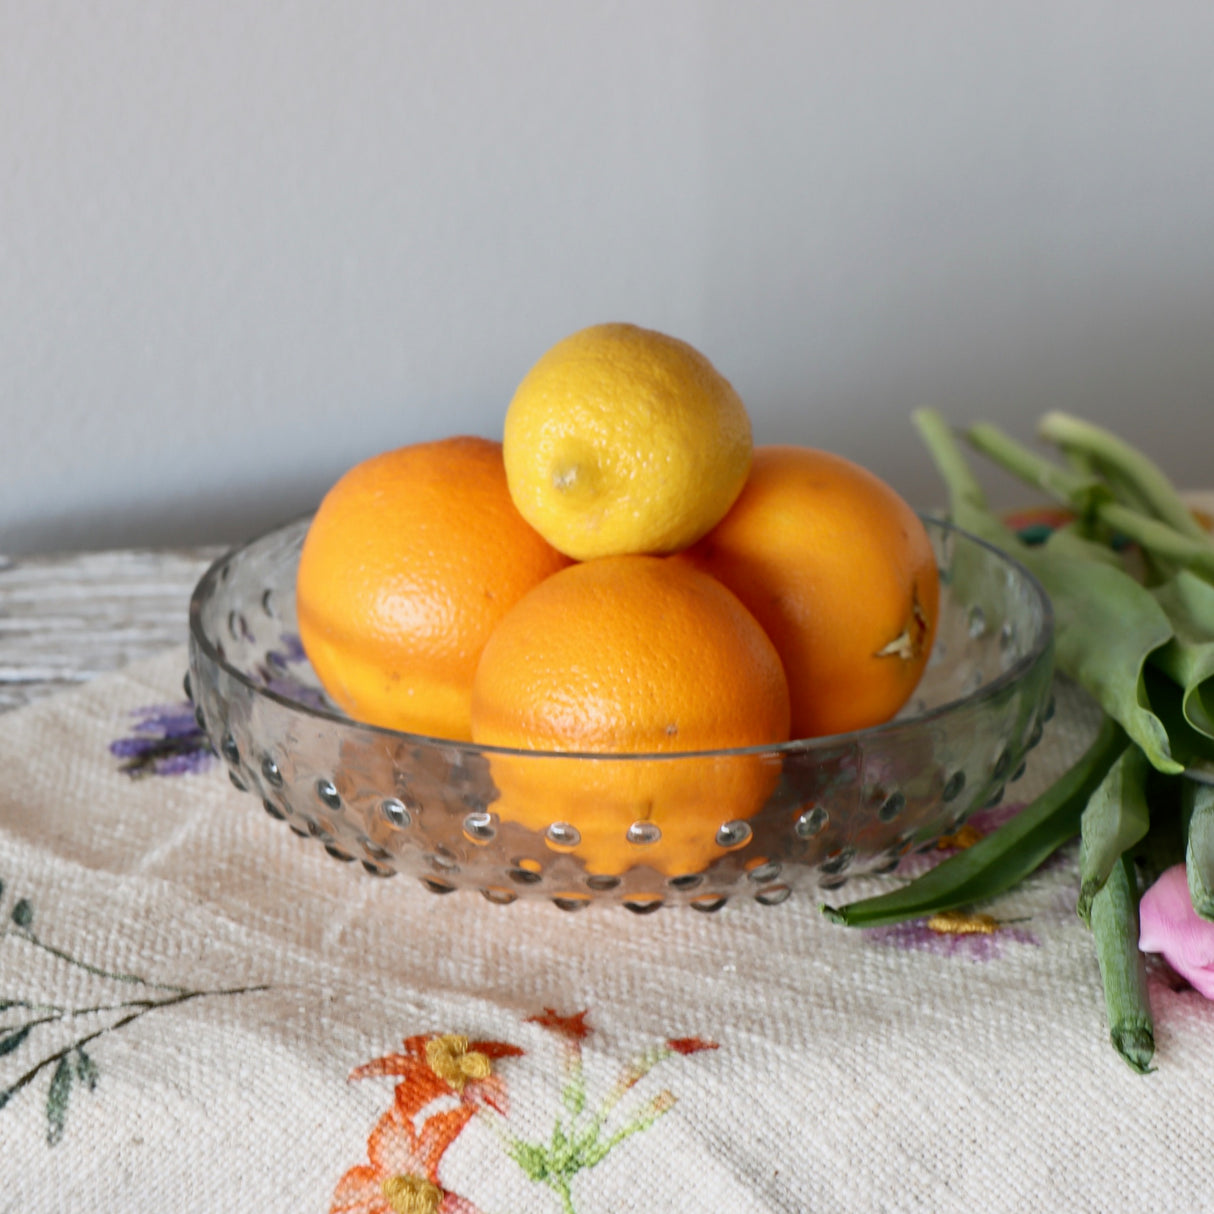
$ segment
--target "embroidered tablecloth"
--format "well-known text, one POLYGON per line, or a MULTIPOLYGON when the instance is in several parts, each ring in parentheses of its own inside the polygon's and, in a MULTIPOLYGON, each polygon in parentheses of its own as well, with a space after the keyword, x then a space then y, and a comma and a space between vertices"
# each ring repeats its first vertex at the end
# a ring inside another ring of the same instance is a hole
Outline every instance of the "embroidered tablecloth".
MULTIPOLYGON (((199 739, 182 696, 183 648, 0 717, 0 1211, 483 1211, 487 1214, 614 1211, 1191 1210, 1214 1208, 1214 1007, 1159 969, 1152 979, 1158 1070, 1136 1076, 1109 1048, 1093 942, 1075 914, 1074 857, 1063 856, 990 908, 997 931, 940 936, 919 925, 862 932, 830 925, 807 894, 772 908, 737 900, 712 917, 669 908, 647 918, 597 906, 573 916, 543 902, 496 907, 469 893, 438 898, 407 878, 382 881, 298 838, 233 786, 199 739)), ((1008 804, 1021 803, 1058 774, 1089 738, 1093 717, 1080 696, 1061 688, 1059 711, 1008 804)), ((856 896, 898 881, 889 876, 846 887, 856 896)))

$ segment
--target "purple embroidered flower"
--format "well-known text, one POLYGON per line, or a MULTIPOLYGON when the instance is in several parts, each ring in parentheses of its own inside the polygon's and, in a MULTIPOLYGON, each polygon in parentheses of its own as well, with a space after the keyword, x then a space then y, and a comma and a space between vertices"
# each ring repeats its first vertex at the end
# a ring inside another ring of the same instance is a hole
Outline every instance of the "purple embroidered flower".
POLYGON ((283 633, 279 639, 279 647, 266 652, 264 660, 256 668, 259 681, 267 690, 294 702, 314 709, 327 709, 332 707, 319 690, 306 684, 293 674, 291 667, 306 661, 306 655, 299 637, 291 633, 283 633))
POLYGON ((148 706, 134 711, 135 722, 132 735, 117 739, 110 744, 110 753, 123 761, 118 769, 132 778, 142 778, 151 775, 167 776, 205 771, 216 757, 208 737, 195 720, 193 708, 187 701, 177 704, 148 706))
MULTIPOLYGON (((943 836, 936 845, 923 852, 912 852, 903 857, 897 869, 897 876, 910 878, 919 875, 998 829, 1018 814, 1025 807, 1021 801, 976 811, 954 834, 943 836)), ((1040 867, 1038 871, 1047 870, 1066 862, 1064 849, 1052 854, 1040 867)))
POLYGON ((1033 934, 1014 925, 1001 923, 986 915, 968 915, 949 912, 940 915, 885 927, 866 930, 865 934, 874 942, 891 945, 909 951, 923 951, 945 956, 964 956, 974 961, 985 962, 1001 957, 1005 942, 1033 945, 1040 944, 1033 934))
POLYGON ((266 661, 268 665, 281 671, 286 669, 290 665, 306 660, 306 655, 301 641, 297 634, 290 633, 283 633, 279 639, 280 648, 267 651, 266 656, 266 661))

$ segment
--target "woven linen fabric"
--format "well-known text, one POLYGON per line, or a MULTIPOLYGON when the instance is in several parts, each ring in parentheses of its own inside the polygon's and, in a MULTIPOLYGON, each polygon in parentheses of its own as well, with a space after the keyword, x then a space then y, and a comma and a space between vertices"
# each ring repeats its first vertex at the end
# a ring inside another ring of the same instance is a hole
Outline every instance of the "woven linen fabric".
MULTIPOLYGON (((382 881, 298 838, 229 783, 223 763, 191 747, 181 689, 185 655, 179 650, 0 719, 0 1211, 462 1211, 507 1212, 1127 1210, 1214 1210, 1210 1094, 1214 1071, 1214 1008, 1160 973, 1151 981, 1158 1047, 1155 1074, 1136 1076, 1110 1049, 1092 940, 1076 916, 1074 858, 1057 860, 987 910, 1003 925, 995 934, 939 936, 918 925, 863 932, 830 925, 807 893, 772 908, 736 899, 715 916, 673 908, 645 918, 598 906, 572 916, 542 901, 495 907, 469 892, 438 898, 408 877, 382 881)), ((1060 695, 1060 709, 1008 800, 1023 802, 1056 776, 1091 737, 1092 713, 1075 693, 1060 695)), ((846 886, 848 897, 894 886, 893 876, 846 886)))

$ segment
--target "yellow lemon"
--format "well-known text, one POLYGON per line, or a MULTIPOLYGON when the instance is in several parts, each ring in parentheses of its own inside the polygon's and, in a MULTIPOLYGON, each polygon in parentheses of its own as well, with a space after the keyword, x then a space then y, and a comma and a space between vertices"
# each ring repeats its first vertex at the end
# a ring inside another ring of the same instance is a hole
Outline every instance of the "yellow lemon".
POLYGON ((503 452, 510 494, 520 513, 554 548, 580 561, 610 555, 671 553, 688 546, 715 526, 741 492, 751 464, 752 434, 746 408, 730 384, 699 351, 676 338, 628 324, 602 324, 581 330, 557 343, 532 367, 515 392, 505 419, 503 452))

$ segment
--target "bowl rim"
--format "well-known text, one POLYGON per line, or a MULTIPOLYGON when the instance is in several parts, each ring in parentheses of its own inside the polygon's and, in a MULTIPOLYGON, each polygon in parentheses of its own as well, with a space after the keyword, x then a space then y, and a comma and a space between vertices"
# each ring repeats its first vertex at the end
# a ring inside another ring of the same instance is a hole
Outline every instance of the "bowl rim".
POLYGON ((1016 570, 1038 602, 1041 613, 1041 627, 1032 647, 1015 663, 968 695, 957 697, 924 712, 902 716, 863 729, 763 745, 705 750, 647 752, 610 752, 558 751, 509 747, 408 732, 363 722, 335 710, 309 705, 264 686, 225 659, 206 634, 201 623, 203 598, 221 578, 222 567, 254 546, 311 520, 313 511, 278 524, 236 544, 217 556, 197 581, 189 601, 189 639, 191 648, 198 648, 206 658, 251 692, 291 711, 347 729, 365 731, 408 744, 423 744, 474 755, 516 756, 530 759, 614 762, 670 762, 752 756, 785 756, 848 748, 861 739, 886 737, 939 721, 964 706, 977 705, 994 698, 1018 680, 1054 646, 1055 618, 1050 597, 1040 582, 1026 566, 1000 548, 944 519, 926 512, 916 512, 923 523, 988 551, 1004 564, 1016 570))

